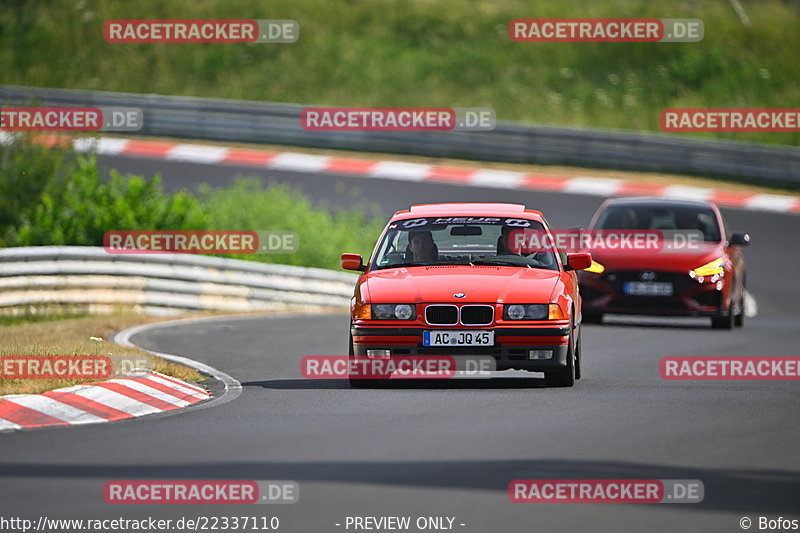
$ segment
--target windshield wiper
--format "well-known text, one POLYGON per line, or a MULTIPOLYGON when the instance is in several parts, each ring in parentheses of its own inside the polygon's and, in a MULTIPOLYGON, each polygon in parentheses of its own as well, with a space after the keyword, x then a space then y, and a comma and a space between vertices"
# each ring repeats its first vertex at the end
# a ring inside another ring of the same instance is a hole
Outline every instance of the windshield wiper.
POLYGON ((442 264, 444 263, 426 262, 421 262, 417 263, 413 262, 404 262, 402 263, 397 263, 386 265, 379 265, 376 269, 381 269, 398 268, 420 266, 433 266, 442 264))
POLYGON ((479 259, 472 261, 472 265, 487 265, 510 266, 520 266, 518 267, 527 266, 531 266, 526 263, 521 263, 509 260, 497 259, 479 259))

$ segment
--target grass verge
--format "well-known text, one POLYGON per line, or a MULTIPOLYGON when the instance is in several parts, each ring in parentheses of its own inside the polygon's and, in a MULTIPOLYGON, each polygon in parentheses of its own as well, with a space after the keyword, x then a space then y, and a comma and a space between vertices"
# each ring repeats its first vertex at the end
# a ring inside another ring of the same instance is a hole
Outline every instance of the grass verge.
MULTIPOLYGON (((121 2, 82 0, 75 2, 5 2, 0 17, 0 82, 7 84, 259 100, 341 106, 426 106, 493 107, 501 120, 553 125, 659 131, 659 112, 665 108, 793 108, 800 104, 799 11, 794 2, 775 0, 741 1, 749 22, 741 19, 729 0, 651 2, 624 0, 563 0, 554 3, 543 0, 475 0, 466 9, 462 0, 384 0, 331 2, 323 0, 272 0, 266 9, 260 0, 189 0, 121 2), (110 44, 102 38, 103 22, 109 19, 142 19, 292 18, 300 23, 300 40, 291 44, 110 44), (698 18, 704 20, 704 40, 696 43, 515 43, 506 34, 510 19, 529 18, 698 18), (64 51, 70 60, 58 60, 53 51, 64 51)), ((800 133, 719 133, 701 135, 797 146, 800 133)))
MULTIPOLYGON (((109 316, 52 317, 44 322, 42 316, 26 317, 13 317, 18 323, 8 324, 9 317, 4 318, 5 323, 0 326, 0 365, 4 355, 94 355, 98 352, 103 355, 126 356, 148 356, 153 362, 153 370, 185 381, 200 381, 206 378, 199 373, 188 367, 151 356, 141 349, 121 346, 109 340, 110 335, 116 331, 139 324, 157 322, 163 319, 117 314, 109 316), (104 340, 99 343, 89 337, 97 337, 104 340)), ((97 380, 9 379, 0 379, 0 395, 38 393, 97 380)))

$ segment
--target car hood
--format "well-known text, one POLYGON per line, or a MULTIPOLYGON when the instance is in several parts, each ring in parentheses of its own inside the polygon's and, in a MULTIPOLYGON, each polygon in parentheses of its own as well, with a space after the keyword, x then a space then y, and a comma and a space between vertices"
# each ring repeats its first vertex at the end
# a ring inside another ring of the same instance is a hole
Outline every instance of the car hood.
POLYGON ((393 303, 451 302, 458 303, 504 303, 513 302, 517 303, 548 302, 560 275, 557 271, 526 268, 464 265, 452 266, 442 266, 398 268, 369 272, 365 281, 370 301, 374 302, 393 303), (463 298, 455 298, 456 293, 466 294, 463 298))
POLYGON ((625 252, 593 252, 592 256, 595 261, 605 266, 606 270, 646 270, 684 272, 691 270, 723 256, 725 252, 722 243, 701 243, 696 249, 687 251, 671 251, 649 252, 645 251, 625 252))

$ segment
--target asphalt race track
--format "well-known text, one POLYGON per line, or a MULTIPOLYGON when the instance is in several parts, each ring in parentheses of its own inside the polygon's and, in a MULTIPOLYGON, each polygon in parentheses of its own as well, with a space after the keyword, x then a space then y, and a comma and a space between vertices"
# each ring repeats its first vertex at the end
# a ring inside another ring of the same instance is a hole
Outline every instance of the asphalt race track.
MULTIPOLYGON (((733 355, 797 355, 800 290, 798 281, 800 216, 726 209, 730 229, 750 232, 754 243, 746 250, 748 290, 758 302, 758 316, 747 319, 743 330, 710 330, 705 319, 611 319, 603 326, 586 326, 583 335, 583 377, 573 389, 549 389, 538 374, 512 373, 496 380, 396 385, 384 390, 352 390, 344 381, 300 379, 299 361, 303 356, 345 354, 349 322, 345 315, 231 318, 183 324, 142 333, 131 340, 147 348, 190 357, 229 373, 243 384, 242 396, 218 407, 126 422, 71 428, 28 431, 0 436, 0 502, 21 517, 80 518, 264 515, 281 517, 280 531, 344 531, 345 516, 452 516, 457 532, 640 531, 740 531, 739 519, 747 515, 758 529, 758 516, 800 518, 800 384, 796 381, 663 381, 657 367, 664 356, 733 355), (297 480, 301 499, 294 505, 252 506, 108 505, 102 496, 104 482, 117 479, 224 479, 297 480), (511 504, 506 493, 509 481, 521 478, 598 478, 701 479, 706 498, 699 504, 511 504)), ((263 171, 268 178, 297 185, 316 200, 346 206, 350 197, 340 189, 358 187, 361 198, 378 203, 387 214, 410 204, 443 201, 513 201, 541 209, 556 228, 585 224, 602 198, 587 196, 263 171)), ((160 171, 168 188, 191 187, 203 181, 219 186, 237 174, 256 174, 256 169, 105 157, 103 165, 148 175, 160 171)))

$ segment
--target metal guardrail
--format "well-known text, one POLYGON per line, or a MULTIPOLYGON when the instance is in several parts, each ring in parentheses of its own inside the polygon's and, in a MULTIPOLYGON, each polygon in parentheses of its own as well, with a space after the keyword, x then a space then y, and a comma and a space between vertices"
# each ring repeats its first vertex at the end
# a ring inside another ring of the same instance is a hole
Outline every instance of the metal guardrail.
POLYGON ((745 181, 795 186, 800 185, 800 148, 702 139, 663 134, 527 126, 500 122, 492 132, 317 132, 303 130, 299 119, 302 106, 266 102, 8 86, 0 86, 0 105, 22 105, 34 103, 58 106, 118 106, 143 108, 145 126, 135 134, 236 142, 244 142, 407 154, 425 156, 553 165, 561 165, 730 177, 745 181))
POLYGON ((103 247, 47 246, 0 249, 0 313, 35 307, 61 306, 82 307, 97 310, 119 306, 134 306, 146 312, 163 314, 168 311, 203 310, 233 312, 241 312, 296 308, 314 310, 340 308, 349 304, 356 278, 352 274, 321 269, 259 263, 248 261, 182 254, 108 254, 103 247))

